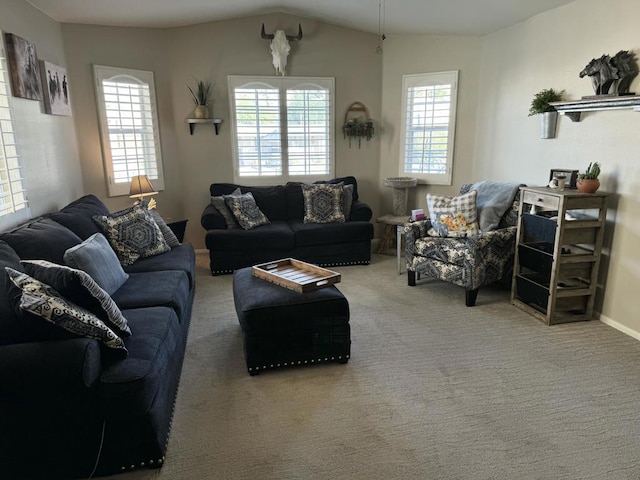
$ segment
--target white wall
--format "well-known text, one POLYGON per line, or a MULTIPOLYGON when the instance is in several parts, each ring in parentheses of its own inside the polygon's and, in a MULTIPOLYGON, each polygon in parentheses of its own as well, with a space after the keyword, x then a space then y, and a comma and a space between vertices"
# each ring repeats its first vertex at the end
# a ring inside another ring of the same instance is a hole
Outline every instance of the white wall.
MULTIPOLYGON (((547 183, 550 168, 585 169, 590 161, 600 161, 603 169, 601 189, 612 193, 608 218, 607 245, 600 278, 602 288, 596 302, 596 309, 602 312, 604 321, 611 320, 634 332, 640 332, 640 318, 637 314, 637 293, 640 287, 640 202, 636 194, 640 187, 640 150, 638 142, 640 127, 640 114, 630 110, 583 113, 582 122, 574 123, 567 117, 560 117, 556 139, 541 140, 538 134, 538 118, 526 116, 532 96, 544 88, 565 89, 567 99, 576 99, 594 93, 589 78, 580 79, 578 74, 592 58, 622 50, 632 50, 640 54, 640 38, 637 21, 640 15, 640 3, 635 0, 610 0, 606 2, 579 0, 486 37, 483 50, 473 177, 521 181, 533 186, 547 183)), ((640 78, 635 78, 630 91, 640 91, 640 78)))
MULTIPOLYGON (((28 196, 31 216, 36 216, 60 208, 83 194, 82 181, 73 118, 65 116, 49 115, 45 113, 43 101, 37 101, 12 97, 16 132, 19 140, 19 149, 28 196)), ((0 29, 5 33, 12 33, 24 38, 34 44, 39 58, 63 67, 67 66, 60 25, 22 0, 3 0, 0 4, 0 29)), ((69 82, 71 102, 81 100, 74 97, 73 82, 69 82)))
POLYGON ((155 74, 166 188, 157 198, 159 212, 166 217, 189 219, 186 238, 198 248, 203 248, 205 231, 200 225, 200 215, 210 200, 209 185, 214 182, 233 182, 232 145, 227 84, 227 75, 275 75, 267 41, 259 36, 262 22, 268 32, 281 28, 293 34, 301 22, 304 32, 303 39, 292 46, 286 73, 292 76, 325 76, 336 77, 336 176, 356 175, 361 198, 378 211, 379 136, 361 146, 349 148, 340 131, 347 107, 354 101, 365 102, 373 119, 381 118, 380 97, 382 58, 375 54, 377 36, 289 15, 275 14, 169 29, 116 28, 64 24, 63 34, 70 61, 69 72, 85 102, 75 110, 85 189, 100 196, 111 209, 121 208, 131 203, 128 197, 107 198, 100 144, 91 67, 93 63, 150 70, 155 74), (192 114, 193 104, 186 85, 194 83, 194 78, 209 78, 215 82, 213 116, 223 119, 218 137, 212 126, 197 125, 192 136, 184 120, 192 114))

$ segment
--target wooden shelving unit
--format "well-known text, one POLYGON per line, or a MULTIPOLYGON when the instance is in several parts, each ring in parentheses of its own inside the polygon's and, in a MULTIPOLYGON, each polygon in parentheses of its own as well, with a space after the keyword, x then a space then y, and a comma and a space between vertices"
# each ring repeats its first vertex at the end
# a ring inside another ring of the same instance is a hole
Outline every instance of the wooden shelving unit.
POLYGON ((588 320, 592 318, 606 217, 606 207, 607 193, 584 194, 574 190, 557 191, 546 187, 522 187, 511 298, 513 304, 549 325, 588 320))

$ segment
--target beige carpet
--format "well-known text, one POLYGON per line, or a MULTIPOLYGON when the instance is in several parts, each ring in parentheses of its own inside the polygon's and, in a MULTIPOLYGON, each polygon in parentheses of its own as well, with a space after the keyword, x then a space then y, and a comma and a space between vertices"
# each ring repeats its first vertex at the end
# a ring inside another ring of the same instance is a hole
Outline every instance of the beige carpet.
POLYGON ((117 476, 123 480, 134 479, 532 479, 640 479, 640 343, 597 321, 548 327, 510 305, 505 290, 481 289, 476 308, 464 307, 464 290, 441 282, 424 282, 413 288, 406 286, 406 275, 397 275, 395 257, 375 255, 370 266, 336 268, 343 276, 338 288, 350 299, 353 359, 346 365, 333 364, 268 371, 252 378, 246 373, 240 331, 232 301, 231 276, 212 277, 208 272, 206 255, 199 256, 196 300, 180 389, 164 467, 159 470, 141 470, 117 476))

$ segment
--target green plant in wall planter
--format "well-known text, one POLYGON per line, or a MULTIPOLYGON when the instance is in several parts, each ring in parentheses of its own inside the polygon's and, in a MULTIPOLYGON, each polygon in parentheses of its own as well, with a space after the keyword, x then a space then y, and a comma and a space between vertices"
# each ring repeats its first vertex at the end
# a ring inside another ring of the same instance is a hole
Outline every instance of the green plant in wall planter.
POLYGON ((194 91, 191 86, 187 85, 188 88, 192 96, 195 106, 194 114, 195 118, 209 118, 209 104, 211 103, 212 83, 208 81, 198 80, 194 91))
POLYGON ((558 114, 555 108, 551 104, 551 102, 561 101, 565 90, 559 91, 549 88, 541 91, 534 95, 529 111, 529 116, 540 115, 540 134, 541 138, 555 138, 558 114))
POLYGON ((361 140, 363 136, 369 141, 373 137, 375 129, 372 120, 368 120, 362 123, 357 116, 350 120, 346 121, 342 128, 344 137, 349 139, 349 147, 351 147, 351 138, 358 138, 358 147, 361 148, 361 140))

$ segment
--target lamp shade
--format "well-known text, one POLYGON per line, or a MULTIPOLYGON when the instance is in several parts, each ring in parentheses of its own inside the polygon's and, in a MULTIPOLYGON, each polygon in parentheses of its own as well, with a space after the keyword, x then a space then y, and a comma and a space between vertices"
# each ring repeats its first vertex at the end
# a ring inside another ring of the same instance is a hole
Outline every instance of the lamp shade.
POLYGON ((158 193, 149 179, 146 175, 139 175, 133 177, 131 181, 130 190, 129 194, 130 198, 140 198, 151 195, 154 195, 158 193))

